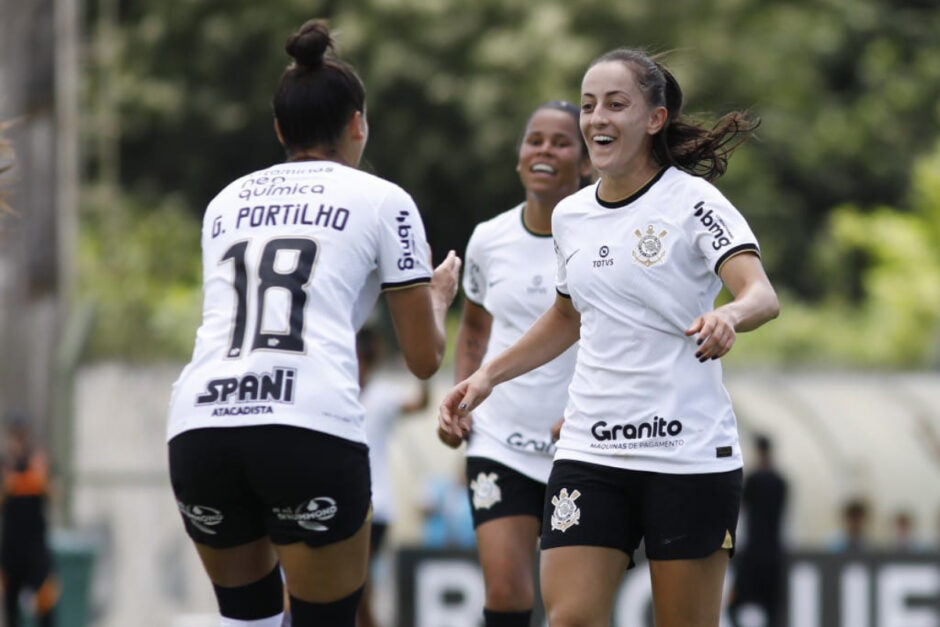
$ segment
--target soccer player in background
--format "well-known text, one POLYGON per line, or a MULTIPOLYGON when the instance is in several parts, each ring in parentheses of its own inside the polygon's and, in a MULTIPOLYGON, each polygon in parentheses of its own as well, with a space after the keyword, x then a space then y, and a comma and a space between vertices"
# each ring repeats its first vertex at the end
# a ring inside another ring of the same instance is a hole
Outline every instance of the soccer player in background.
MULTIPOLYGON (((477 370, 481 365, 514 343, 554 301, 553 277, 555 257, 551 234, 551 215, 557 203, 590 180, 591 166, 579 127, 579 108, 570 102, 556 101, 543 104, 531 114, 519 146, 517 170, 525 192, 525 201, 476 227, 467 246, 463 284, 465 299, 455 350, 455 379, 460 382, 477 370)), ((485 627, 529 627, 534 600, 533 567, 554 446, 550 429, 563 415, 577 350, 574 345, 552 361, 501 386, 474 411, 474 426, 467 445, 466 474, 479 555, 485 586, 485 627)), ((443 434, 445 442, 460 442, 443 434)))

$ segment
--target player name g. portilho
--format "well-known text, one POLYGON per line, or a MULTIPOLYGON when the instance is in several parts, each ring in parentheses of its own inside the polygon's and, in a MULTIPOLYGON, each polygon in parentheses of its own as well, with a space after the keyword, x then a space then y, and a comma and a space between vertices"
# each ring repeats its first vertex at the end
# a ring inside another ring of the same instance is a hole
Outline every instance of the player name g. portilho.
POLYGON ((682 422, 678 420, 668 420, 659 416, 654 416, 650 421, 637 424, 616 424, 609 428, 607 422, 602 420, 592 424, 591 433, 595 440, 602 441, 633 440, 653 438, 677 437, 683 430, 682 422))
MULTIPOLYGON (((296 370, 292 368, 274 367, 272 372, 259 374, 247 373, 240 376, 212 379, 206 383, 205 391, 196 397, 196 406, 223 405, 233 402, 238 404, 257 402, 293 403, 296 378, 296 370)), ((239 405, 232 407, 221 407, 214 410, 213 415, 232 415, 263 414, 274 413, 271 405, 251 406, 239 405)))

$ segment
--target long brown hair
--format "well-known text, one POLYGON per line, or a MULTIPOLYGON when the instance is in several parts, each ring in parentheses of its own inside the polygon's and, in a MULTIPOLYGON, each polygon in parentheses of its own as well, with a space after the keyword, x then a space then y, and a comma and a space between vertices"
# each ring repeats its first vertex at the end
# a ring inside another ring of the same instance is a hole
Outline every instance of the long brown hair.
POLYGON ((724 115, 710 128, 681 115, 683 100, 682 90, 674 76, 664 65, 641 50, 621 48, 606 53, 593 61, 589 67, 605 62, 616 61, 624 63, 632 70, 637 84, 651 107, 665 106, 668 116, 662 128, 653 138, 652 156, 662 166, 673 166, 710 181, 719 177, 726 171, 729 156, 733 150, 750 136, 760 123, 759 118, 750 118, 746 112, 736 111, 724 115))

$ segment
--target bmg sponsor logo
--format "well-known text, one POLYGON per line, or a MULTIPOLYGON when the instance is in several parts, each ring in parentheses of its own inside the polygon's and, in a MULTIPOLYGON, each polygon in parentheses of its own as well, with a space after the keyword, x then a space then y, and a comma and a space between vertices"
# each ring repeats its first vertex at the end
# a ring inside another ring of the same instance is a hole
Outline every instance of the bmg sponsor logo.
POLYGON ((205 391, 196 398, 196 406, 200 406, 216 404, 224 404, 232 401, 240 403, 258 401, 273 401, 283 403, 293 403, 296 374, 296 370, 292 368, 275 367, 272 372, 259 374, 247 373, 241 376, 213 379, 207 382, 205 391))
POLYGON ((415 249, 415 244, 411 224, 407 221, 409 217, 409 212, 405 210, 401 210, 396 218, 398 223, 397 233, 402 250, 402 254, 397 263, 399 270, 409 270, 414 268, 415 263, 414 259, 415 249))
POLYGON ((713 238, 712 245, 713 249, 717 251, 731 243, 732 233, 724 221, 709 208, 706 212, 704 201, 699 201, 695 206, 694 216, 698 218, 700 223, 706 228, 713 238))

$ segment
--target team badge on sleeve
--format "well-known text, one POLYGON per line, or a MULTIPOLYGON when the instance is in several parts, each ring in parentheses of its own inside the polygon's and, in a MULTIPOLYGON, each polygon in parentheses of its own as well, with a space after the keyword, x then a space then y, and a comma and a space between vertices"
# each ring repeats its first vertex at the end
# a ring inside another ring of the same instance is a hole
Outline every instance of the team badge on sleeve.
POLYGON ((666 251, 663 245, 663 239, 667 236, 667 231, 663 230, 657 235, 652 225, 648 225, 645 235, 638 229, 634 232, 639 241, 636 247, 633 251, 633 256, 636 261, 644 266, 649 267, 663 260, 666 251))
POLYGON ((558 530, 564 532, 570 527, 579 523, 581 513, 579 508, 575 503, 581 494, 578 490, 574 490, 570 495, 566 488, 562 488, 557 496, 553 496, 551 501, 554 508, 551 519, 552 530, 558 530))
POLYGON ((501 491, 496 482, 498 478, 498 474, 494 472, 488 473, 480 472, 475 480, 471 481, 470 487, 473 492, 472 502, 475 509, 488 509, 497 503, 501 501, 501 491))

